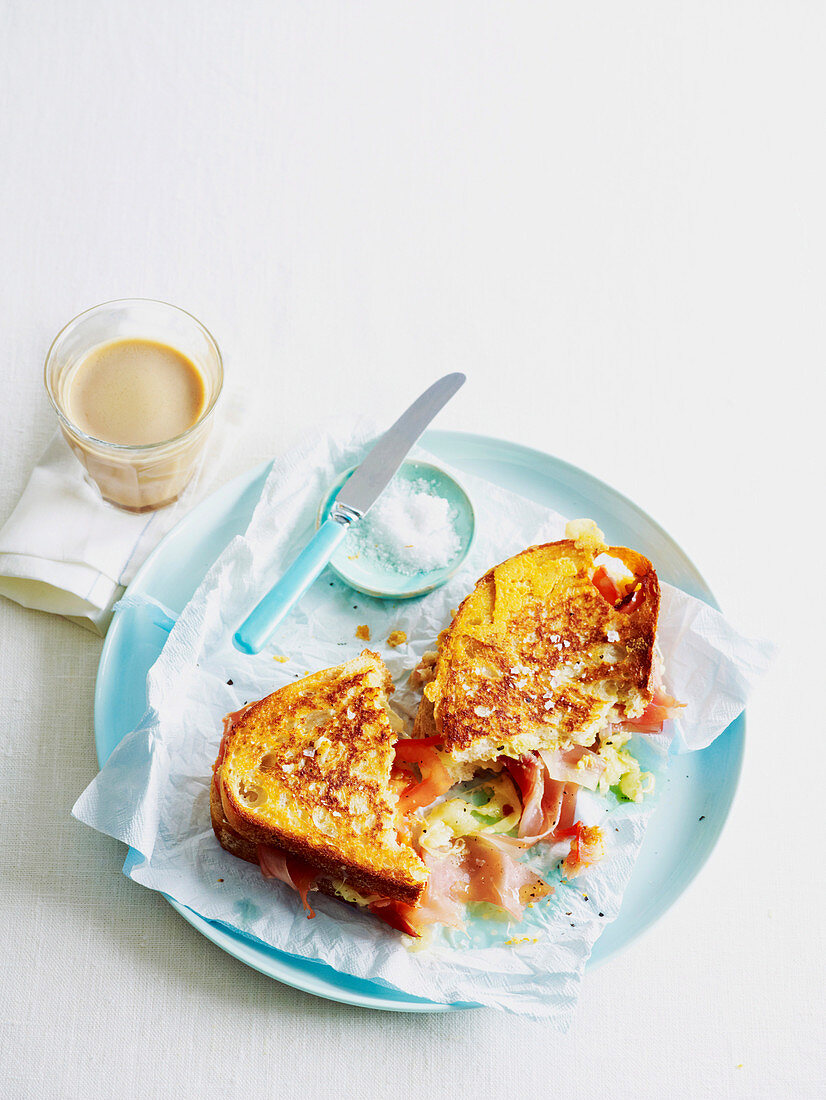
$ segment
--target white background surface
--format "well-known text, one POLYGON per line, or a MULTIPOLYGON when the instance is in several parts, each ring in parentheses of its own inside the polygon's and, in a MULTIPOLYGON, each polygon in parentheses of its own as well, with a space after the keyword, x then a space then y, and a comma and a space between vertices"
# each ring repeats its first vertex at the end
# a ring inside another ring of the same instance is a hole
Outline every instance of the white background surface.
POLYGON ((63 621, 0 603, 2 914, 5 963, 0 971, 0 1093, 5 1097, 319 1096, 441 1096, 818 1097, 826 1092, 822 1021, 824 1003, 823 766, 823 537, 824 195, 823 123, 826 10, 816 3, 299 3, 0 4, 0 381, 0 521, 7 516, 53 430, 40 368, 53 333, 85 306, 131 294, 168 299, 196 313, 219 338, 234 383, 249 395, 248 415, 226 477, 286 447, 309 424, 333 412, 363 410, 389 421, 435 375, 460 367, 470 379, 438 424, 530 443, 584 467, 633 497, 685 546, 738 626, 777 639, 782 651, 750 708, 747 760, 734 812, 710 863, 672 911, 638 943, 587 978, 576 1022, 565 1038, 543 1025, 484 1011, 433 1017, 378 1014, 316 1000, 249 970, 203 939, 160 898, 122 878, 123 847, 69 819, 69 808, 95 772, 91 707, 100 640, 63 621))

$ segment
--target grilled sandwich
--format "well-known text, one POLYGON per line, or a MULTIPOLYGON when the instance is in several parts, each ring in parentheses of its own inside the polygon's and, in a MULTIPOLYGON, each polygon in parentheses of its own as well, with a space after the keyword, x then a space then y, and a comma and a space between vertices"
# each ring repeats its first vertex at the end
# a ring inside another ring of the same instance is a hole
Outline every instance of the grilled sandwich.
POLYGON ((449 764, 457 773, 503 757, 517 759, 536 751, 555 752, 577 746, 590 746, 604 727, 640 717, 651 703, 654 691, 654 658, 660 592, 656 572, 648 559, 627 548, 605 546, 601 532, 587 520, 569 526, 567 539, 529 548, 487 572, 460 606, 449 628, 440 635, 438 652, 419 666, 419 678, 427 681, 416 719, 414 737, 438 737, 449 764))
POLYGON ((306 901, 307 885, 366 904, 387 898, 413 905, 422 897, 429 871, 405 836, 398 810, 399 785, 391 780, 397 719, 386 702, 393 685, 379 656, 365 650, 358 658, 295 682, 227 717, 219 754, 213 770, 211 809, 213 827, 220 844, 234 855, 260 865, 266 876, 278 877, 299 889, 306 901))
POLYGON ((560 542, 531 547, 490 570, 478 581, 440 637, 437 651, 426 654, 410 680, 425 687, 411 737, 399 737, 402 724, 387 703, 393 685, 381 658, 366 650, 356 659, 297 681, 225 718, 225 732, 213 773, 211 808, 213 827, 222 847, 299 891, 310 915, 308 892, 316 889, 366 908, 393 927, 415 936, 433 922, 462 928, 466 903, 488 902, 518 921, 525 907, 553 891, 518 855, 540 841, 568 844, 561 872, 571 877, 602 857, 602 831, 576 820, 577 791, 583 786, 639 800, 653 783, 626 746, 635 732, 657 732, 678 704, 664 692, 655 641, 660 590, 652 563, 631 549, 609 546, 591 521, 576 521, 560 542))

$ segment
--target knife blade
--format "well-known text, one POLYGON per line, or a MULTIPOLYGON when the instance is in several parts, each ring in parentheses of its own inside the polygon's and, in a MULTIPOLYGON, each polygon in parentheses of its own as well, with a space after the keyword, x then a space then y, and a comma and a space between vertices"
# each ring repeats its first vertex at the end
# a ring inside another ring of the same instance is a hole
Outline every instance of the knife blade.
POLYGON ((466 381, 464 373, 454 372, 443 377, 431 385, 398 419, 380 438, 342 488, 334 505, 333 514, 338 507, 349 519, 359 518, 366 513, 392 479, 407 455, 435 416, 466 381))

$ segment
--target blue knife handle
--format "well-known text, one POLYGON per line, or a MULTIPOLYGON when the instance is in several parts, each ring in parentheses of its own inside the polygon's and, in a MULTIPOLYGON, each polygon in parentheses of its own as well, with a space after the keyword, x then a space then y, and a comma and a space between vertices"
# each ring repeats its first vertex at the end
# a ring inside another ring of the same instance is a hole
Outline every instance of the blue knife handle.
POLYGON ((349 523, 341 522, 328 518, 281 578, 244 621, 233 637, 234 646, 245 654, 256 654, 261 650, 277 627, 322 571, 347 533, 349 523))

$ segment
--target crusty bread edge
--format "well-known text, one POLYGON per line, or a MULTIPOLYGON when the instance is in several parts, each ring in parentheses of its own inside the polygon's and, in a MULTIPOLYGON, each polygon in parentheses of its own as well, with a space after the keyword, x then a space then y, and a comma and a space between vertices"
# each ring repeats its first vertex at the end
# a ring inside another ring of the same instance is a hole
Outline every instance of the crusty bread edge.
POLYGON ((398 875, 384 874, 342 858, 340 853, 323 852, 303 839, 286 834, 275 828, 251 827, 244 820, 231 822, 226 813, 226 801, 232 797, 221 781, 221 767, 216 765, 210 792, 210 807, 213 830, 220 845, 230 853, 248 862, 258 865, 257 847, 259 843, 268 844, 300 858, 320 871, 364 894, 376 894, 388 899, 415 905, 421 898, 427 883, 426 874, 420 882, 398 875))

